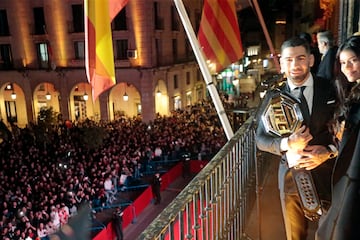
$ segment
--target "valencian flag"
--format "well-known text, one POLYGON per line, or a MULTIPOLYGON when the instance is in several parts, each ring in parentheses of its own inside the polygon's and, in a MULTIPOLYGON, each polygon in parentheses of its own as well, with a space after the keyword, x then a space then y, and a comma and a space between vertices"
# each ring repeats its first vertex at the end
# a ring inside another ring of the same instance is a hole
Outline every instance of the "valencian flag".
POLYGON ((218 72, 225 68, 232 63, 237 61, 243 57, 243 50, 235 7, 235 0, 204 0, 204 5, 198 35, 199 44, 202 48, 206 58, 216 65, 216 72, 218 72))
POLYGON ((114 85, 116 81, 115 76, 114 58, 113 51, 111 26, 111 22, 122 8, 127 4, 128 0, 84 0, 85 22, 85 58, 86 72, 88 80, 92 86, 93 100, 95 100, 100 94, 114 85))

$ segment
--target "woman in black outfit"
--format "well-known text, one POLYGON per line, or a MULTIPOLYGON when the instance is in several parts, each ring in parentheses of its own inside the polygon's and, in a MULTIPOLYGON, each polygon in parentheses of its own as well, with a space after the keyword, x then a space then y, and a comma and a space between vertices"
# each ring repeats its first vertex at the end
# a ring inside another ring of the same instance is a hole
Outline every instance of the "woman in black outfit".
POLYGON ((345 240, 360 239, 360 148, 360 136, 359 132, 360 126, 360 36, 352 36, 345 41, 339 48, 337 56, 340 64, 339 84, 342 79, 346 79, 339 89, 343 94, 343 103, 339 108, 338 114, 335 115, 335 120, 344 119, 345 125, 340 142, 339 152, 333 174, 333 180, 332 203, 329 211, 320 220, 319 227, 317 231, 317 240, 330 240, 334 239, 339 240, 345 240))

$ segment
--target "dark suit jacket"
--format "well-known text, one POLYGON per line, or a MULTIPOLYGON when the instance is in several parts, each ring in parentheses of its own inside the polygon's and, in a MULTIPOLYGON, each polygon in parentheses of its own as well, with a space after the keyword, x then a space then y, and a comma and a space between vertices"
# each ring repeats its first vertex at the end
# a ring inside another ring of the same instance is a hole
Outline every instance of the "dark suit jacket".
MULTIPOLYGON (((338 157, 336 161, 336 167, 334 168, 333 179, 333 186, 337 183, 341 177, 345 175, 351 163, 351 160, 355 158, 353 156, 356 144, 360 145, 360 143, 356 143, 356 137, 358 133, 359 129, 360 119, 360 103, 359 103, 352 106, 347 119, 346 118, 346 123, 344 133, 340 145, 338 157)), ((351 178, 356 178, 360 180, 360 176, 355 176, 357 175, 352 174, 351 178)), ((359 155, 356 159, 360 159, 359 155)))
MULTIPOLYGON (((328 127, 329 122, 333 119, 333 115, 335 110, 336 100, 336 92, 333 84, 329 84, 327 80, 314 77, 314 87, 313 106, 309 126, 313 139, 308 143, 311 145, 322 145, 326 146, 333 143, 333 136, 328 127)), ((256 143, 259 150, 269 152, 277 155, 281 155, 282 159, 281 163, 286 165, 287 172, 285 175, 285 179, 279 179, 279 181, 285 181, 285 192, 296 192, 296 188, 286 162, 286 155, 280 149, 280 144, 282 137, 277 137, 266 132, 262 121, 259 121, 256 133, 256 143)), ((330 194, 331 184, 331 174, 334 162, 334 160, 329 160, 311 171, 320 199, 330 200, 331 196, 330 194)), ((286 84, 282 87, 281 91, 286 92, 290 92, 288 85, 286 84)), ((263 109, 267 104, 268 100, 265 99, 262 104, 261 109, 263 109)), ((271 93, 266 95, 270 97, 271 93)), ((261 115, 263 110, 260 110, 261 115)))
POLYGON ((332 80, 334 79, 334 66, 336 59, 336 55, 338 47, 337 46, 333 46, 335 47, 330 48, 318 65, 317 76, 331 81, 332 80))

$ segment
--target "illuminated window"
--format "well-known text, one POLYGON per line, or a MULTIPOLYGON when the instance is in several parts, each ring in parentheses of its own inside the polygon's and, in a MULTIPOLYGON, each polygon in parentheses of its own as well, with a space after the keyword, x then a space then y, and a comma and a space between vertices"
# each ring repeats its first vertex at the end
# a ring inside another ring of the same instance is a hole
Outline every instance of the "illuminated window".
POLYGON ((192 97, 191 92, 192 91, 186 93, 186 105, 188 106, 192 105, 192 97))
POLYGON ((247 48, 247 55, 250 56, 254 56, 259 55, 260 51, 261 51, 260 46, 261 45, 257 45, 255 46, 251 46, 247 48))
POLYGON ((143 113, 142 112, 142 105, 139 103, 136 104, 137 112, 139 114, 143 113))
POLYGON ((49 66, 49 59, 48 44, 46 43, 38 43, 37 46, 38 57, 39 63, 39 67, 42 68, 48 68, 49 66))
POLYGON ((181 97, 180 96, 176 96, 175 98, 174 96, 174 109, 177 110, 182 108, 181 97))
POLYGON ((75 55, 75 59, 81 60, 79 59, 85 59, 85 42, 83 41, 76 41, 75 43, 74 41, 75 55))

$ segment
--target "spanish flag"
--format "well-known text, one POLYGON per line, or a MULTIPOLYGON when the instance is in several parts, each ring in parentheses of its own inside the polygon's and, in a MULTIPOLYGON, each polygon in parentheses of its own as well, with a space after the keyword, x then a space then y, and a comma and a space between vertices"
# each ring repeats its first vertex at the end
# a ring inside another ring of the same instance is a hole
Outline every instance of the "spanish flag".
POLYGON ((110 88, 116 83, 115 74, 114 59, 111 26, 111 22, 122 8, 127 4, 128 0, 84 0, 85 22, 85 62, 87 78, 92 87, 92 95, 94 100, 103 92, 110 88))
POLYGON ((204 4, 198 36, 199 43, 203 50, 204 54, 207 59, 216 64, 216 73, 222 70, 232 63, 237 61, 243 57, 243 51, 236 11, 235 6, 235 0, 204 0, 204 4))

